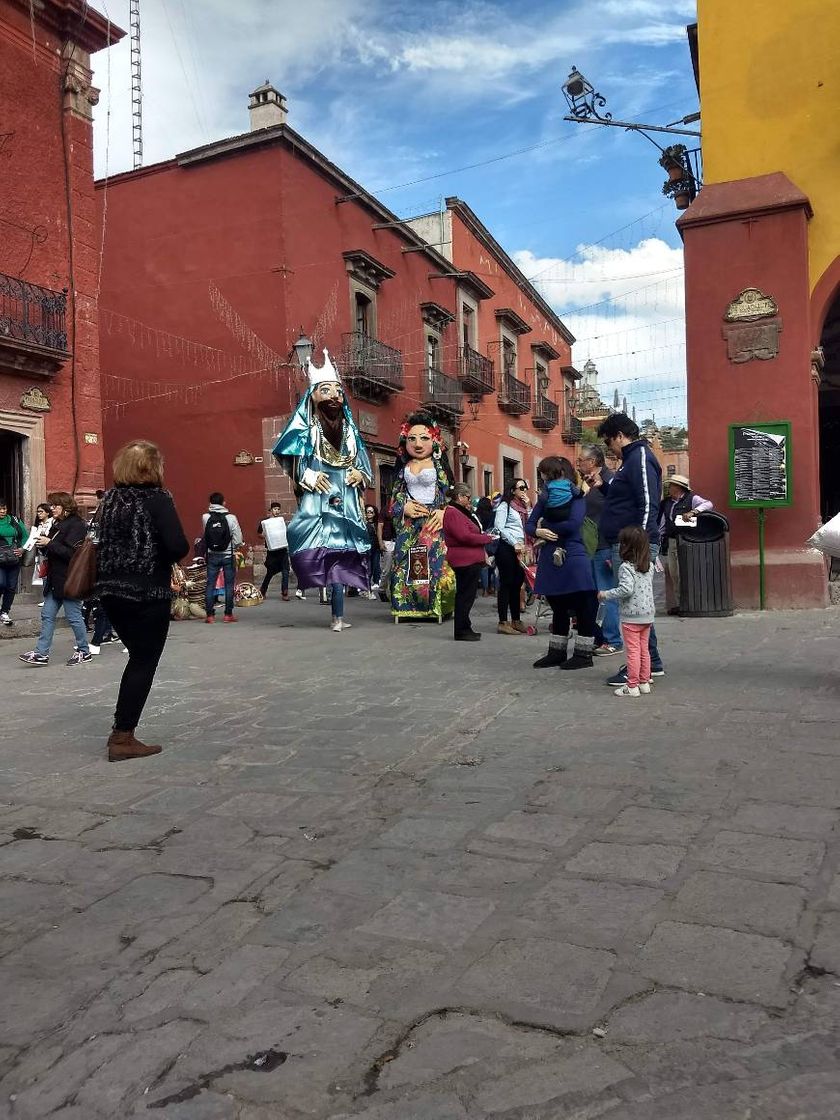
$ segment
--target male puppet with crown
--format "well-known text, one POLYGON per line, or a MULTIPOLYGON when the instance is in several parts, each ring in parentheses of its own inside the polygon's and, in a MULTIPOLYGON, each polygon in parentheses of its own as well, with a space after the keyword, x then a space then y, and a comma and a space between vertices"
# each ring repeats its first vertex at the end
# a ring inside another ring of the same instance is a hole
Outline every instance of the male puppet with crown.
POLYGON ((289 555, 300 589, 332 587, 332 629, 337 632, 350 626, 343 619, 344 586, 368 591, 370 540, 364 518, 364 490, 371 484, 372 474, 369 458, 341 386, 339 374, 324 349, 324 364, 318 368, 309 360, 307 367, 309 387, 272 451, 295 482, 300 506, 288 526, 289 555))

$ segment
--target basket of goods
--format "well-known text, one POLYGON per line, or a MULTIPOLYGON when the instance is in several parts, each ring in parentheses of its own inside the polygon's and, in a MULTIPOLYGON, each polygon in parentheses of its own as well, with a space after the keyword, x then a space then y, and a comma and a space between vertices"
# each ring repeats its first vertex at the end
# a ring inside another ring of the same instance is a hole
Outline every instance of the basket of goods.
POLYGON ((234 598, 235 602, 238 607, 248 607, 261 604, 264 600, 263 596, 255 584, 247 582, 243 582, 235 586, 234 593, 234 598))

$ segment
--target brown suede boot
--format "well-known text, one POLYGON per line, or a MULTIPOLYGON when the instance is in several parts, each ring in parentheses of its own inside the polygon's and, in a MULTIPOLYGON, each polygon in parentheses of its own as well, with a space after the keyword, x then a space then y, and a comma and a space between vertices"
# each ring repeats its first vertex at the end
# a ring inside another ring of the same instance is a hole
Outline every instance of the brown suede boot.
POLYGON ((159 745, 147 745, 136 739, 133 731, 118 731, 114 730, 109 737, 107 745, 109 761, 120 761, 160 754, 163 748, 159 745))

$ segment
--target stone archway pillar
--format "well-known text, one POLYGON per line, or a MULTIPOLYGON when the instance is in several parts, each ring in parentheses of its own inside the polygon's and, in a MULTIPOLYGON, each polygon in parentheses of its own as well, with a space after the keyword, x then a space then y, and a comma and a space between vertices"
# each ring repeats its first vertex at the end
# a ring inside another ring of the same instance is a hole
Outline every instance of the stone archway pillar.
POLYGON ((35 506, 45 499, 47 483, 46 472, 46 446, 44 432, 44 416, 28 413, 0 410, 0 428, 24 436, 22 453, 23 461, 23 507, 22 516, 29 525, 34 519, 35 506))
POLYGON ((684 241, 686 280, 686 325, 691 479, 693 489, 710 499, 730 519, 733 593, 737 607, 758 607, 757 511, 729 509, 728 481, 728 425, 734 424, 790 420, 792 424, 793 506, 767 512, 766 563, 767 606, 778 608, 824 606, 827 602, 826 568, 822 556, 804 545, 819 523, 819 437, 817 387, 811 374, 811 337, 808 259, 808 222, 812 213, 808 198, 781 172, 748 179, 706 186, 677 224, 684 241), (730 303, 745 289, 755 289, 772 298, 779 310, 751 324, 765 329, 732 331, 725 318, 730 303))

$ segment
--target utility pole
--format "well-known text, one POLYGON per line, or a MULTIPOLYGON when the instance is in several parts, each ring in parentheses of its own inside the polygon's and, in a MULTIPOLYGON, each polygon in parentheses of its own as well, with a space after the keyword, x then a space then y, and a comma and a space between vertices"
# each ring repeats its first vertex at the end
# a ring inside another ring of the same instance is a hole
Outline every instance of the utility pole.
POLYGON ((133 169, 143 167, 142 117, 141 51, 140 34, 140 0, 130 0, 130 49, 132 104, 133 169))

